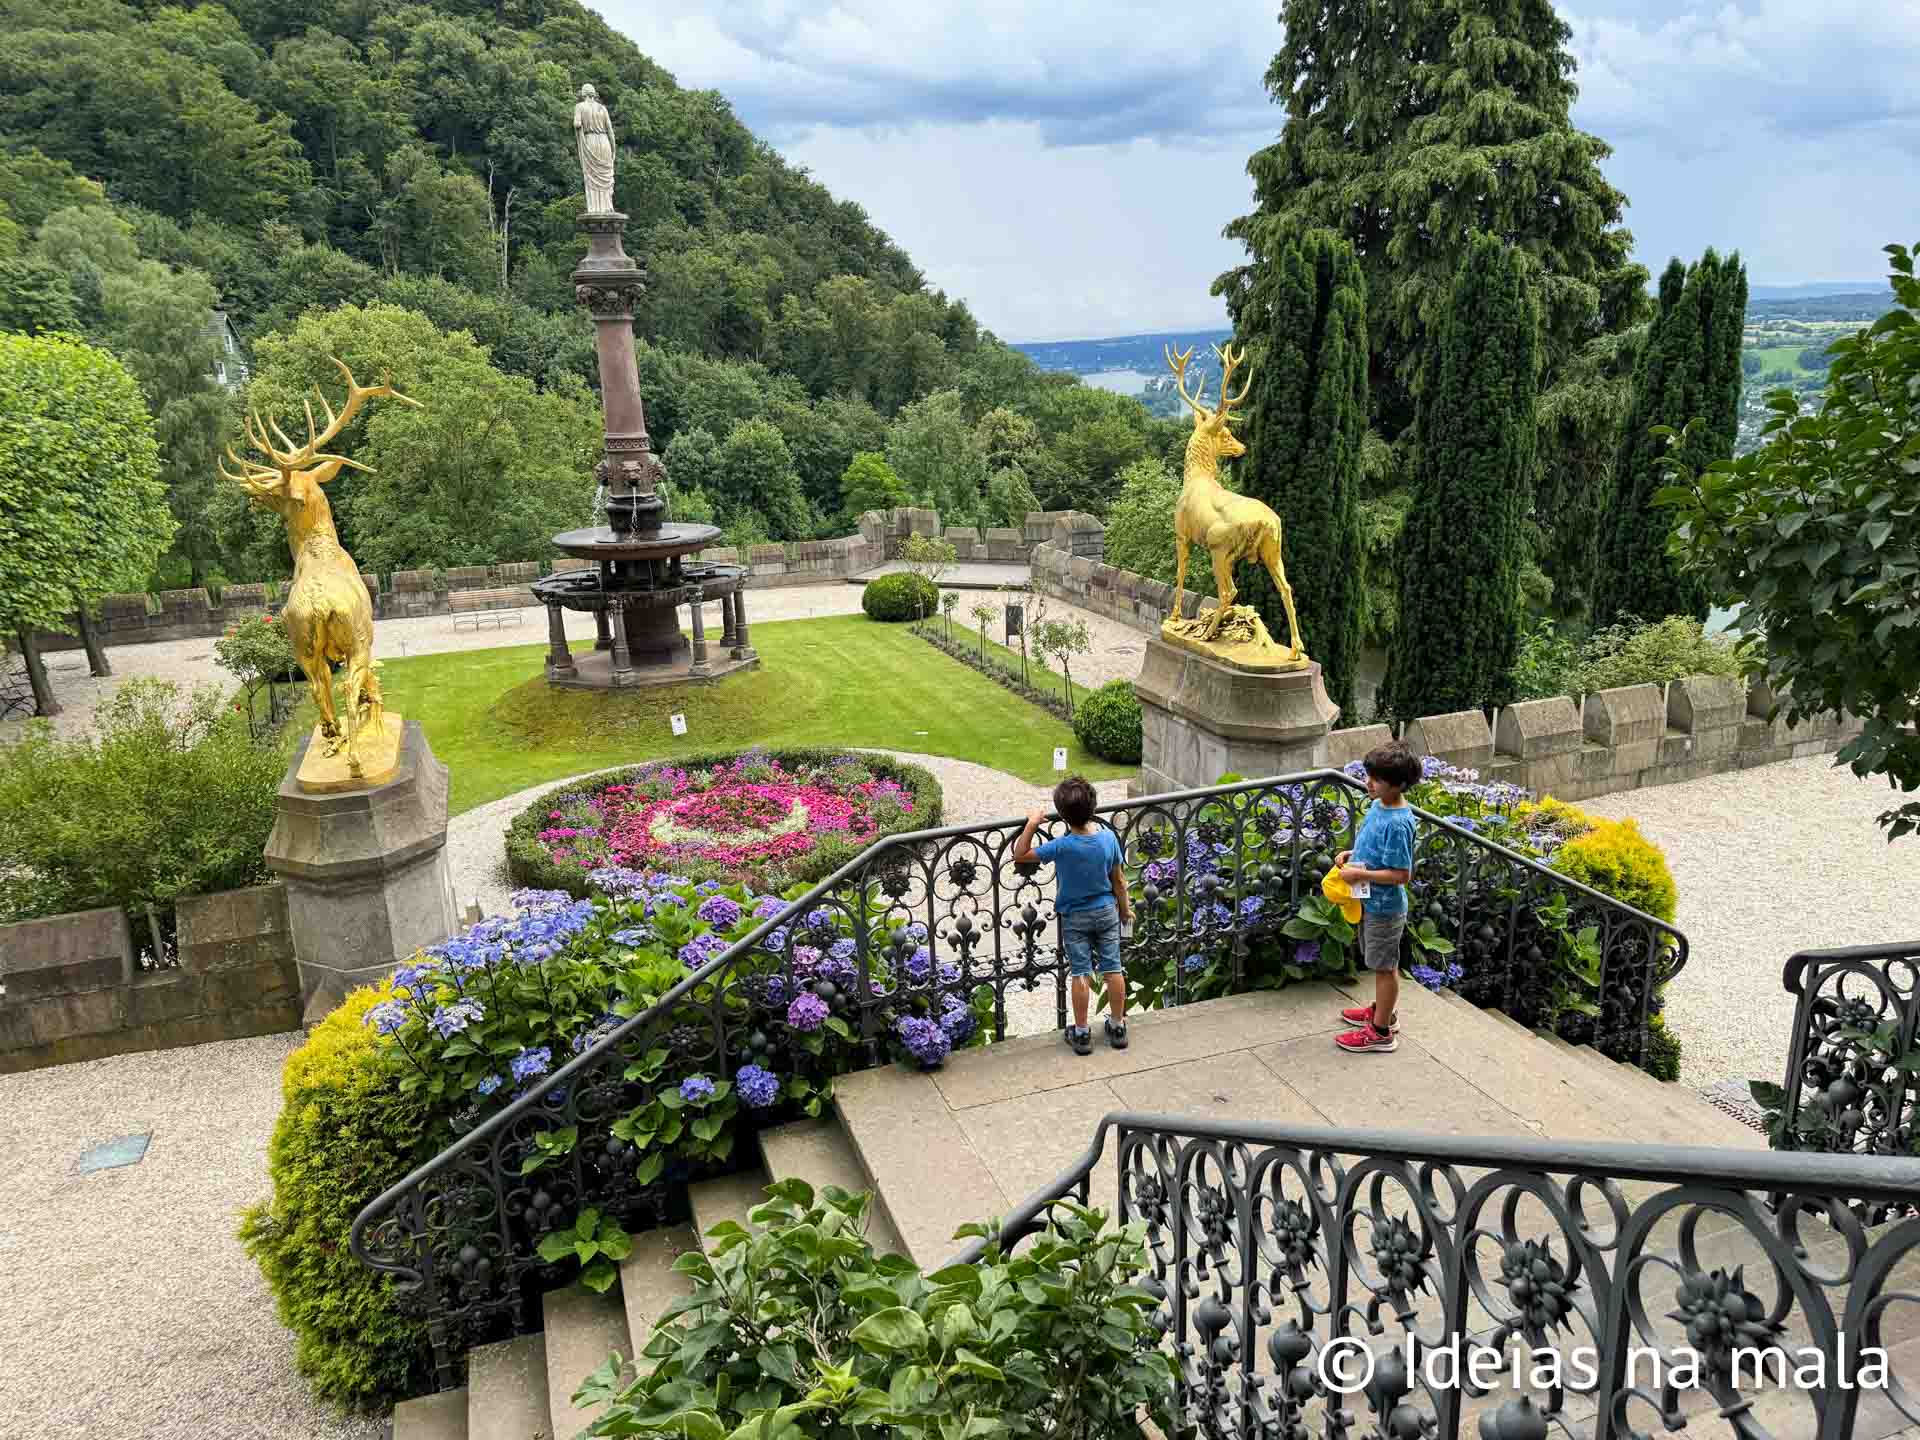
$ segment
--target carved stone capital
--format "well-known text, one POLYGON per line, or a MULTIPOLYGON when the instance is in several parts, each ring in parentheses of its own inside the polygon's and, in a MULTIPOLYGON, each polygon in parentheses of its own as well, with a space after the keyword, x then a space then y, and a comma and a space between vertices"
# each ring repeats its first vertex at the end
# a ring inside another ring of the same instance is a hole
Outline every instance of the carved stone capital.
POLYGON ((575 292, 577 301, 588 309, 597 318, 631 318, 633 303, 629 288, 587 284, 577 284, 575 292))

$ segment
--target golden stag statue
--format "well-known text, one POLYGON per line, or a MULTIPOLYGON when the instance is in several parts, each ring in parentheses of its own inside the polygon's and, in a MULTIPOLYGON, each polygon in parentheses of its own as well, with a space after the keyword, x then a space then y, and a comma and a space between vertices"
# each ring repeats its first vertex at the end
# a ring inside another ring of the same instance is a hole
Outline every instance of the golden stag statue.
POLYGON ((299 776, 306 789, 333 789, 382 782, 397 769, 398 717, 386 716, 372 653, 372 601, 356 564, 341 546, 323 487, 346 465, 371 474, 371 468, 341 456, 322 453, 369 399, 389 397, 418 409, 423 406, 394 390, 389 376, 380 386, 358 386, 347 365, 334 358, 348 386, 345 407, 337 415, 318 386, 313 387, 327 416, 324 428, 316 427, 311 401, 305 402, 309 440, 297 446, 276 423, 252 411, 244 429, 250 446, 269 458, 266 464, 241 459, 229 445, 227 454, 240 473, 218 466, 222 478, 240 484, 254 503, 276 511, 286 523, 294 570, 281 616, 294 654, 309 683, 320 718, 318 730, 323 755, 330 759, 345 751, 347 777, 330 773, 339 767, 315 764, 311 750, 299 776), (335 712, 332 665, 344 664, 347 680, 344 710, 335 712))
POLYGON ((1228 491, 1218 480, 1219 463, 1247 452, 1229 428, 1234 408, 1247 398, 1250 375, 1238 394, 1229 395, 1229 380, 1245 357, 1229 343, 1225 350, 1214 347, 1223 367, 1220 405, 1210 409, 1201 403, 1204 379, 1195 395, 1188 395, 1183 381, 1193 348, 1175 355, 1168 346, 1165 355, 1181 395, 1194 412, 1194 429, 1186 448, 1182 488, 1176 505, 1174 521, 1177 567, 1173 615, 1163 624, 1163 637, 1189 648, 1215 654, 1246 669, 1291 669, 1306 666, 1290 585, 1281 563, 1282 523, 1274 511, 1260 501, 1228 491), (1291 647, 1285 651, 1272 640, 1256 609, 1235 605, 1234 565, 1246 559, 1264 565, 1279 593, 1289 621, 1291 647), (1201 544, 1210 556, 1218 599, 1214 609, 1189 620, 1182 616, 1181 592, 1186 580, 1189 546, 1201 544))

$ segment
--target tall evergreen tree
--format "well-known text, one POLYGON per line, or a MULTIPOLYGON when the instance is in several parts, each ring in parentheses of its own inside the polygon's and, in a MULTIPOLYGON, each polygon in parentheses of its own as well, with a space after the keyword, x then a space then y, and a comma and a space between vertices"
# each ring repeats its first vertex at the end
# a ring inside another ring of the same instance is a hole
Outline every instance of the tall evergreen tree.
MULTIPOLYGON (((1246 424, 1247 457, 1236 467, 1241 492, 1266 502, 1282 518, 1284 556, 1309 652, 1321 663, 1330 697, 1350 717, 1361 650, 1361 553, 1358 512, 1361 454, 1366 434, 1366 286, 1351 244, 1328 230, 1283 239, 1274 250, 1260 252, 1233 316, 1237 340, 1247 346, 1254 370, 1246 424)), ((1256 567, 1242 587, 1241 600, 1258 608, 1273 634, 1285 635, 1286 617, 1270 578, 1256 567)))
POLYGON ((1405 719, 1505 702, 1522 619, 1521 581, 1527 484, 1533 472, 1539 313, 1522 256, 1498 236, 1474 236, 1456 279, 1448 309, 1437 318, 1428 374, 1417 409, 1414 494, 1398 557, 1400 615, 1382 698, 1388 712, 1405 719))
POLYGON ((1542 317, 1538 465, 1528 481, 1540 534, 1535 557, 1553 577, 1569 550, 1580 577, 1555 599, 1563 613, 1583 609, 1592 519, 1603 502, 1629 380, 1604 354, 1645 318, 1647 273, 1631 260, 1632 235, 1620 225, 1626 199, 1600 172, 1611 147, 1574 127, 1569 113, 1577 92, 1569 30, 1548 0, 1284 0, 1284 39, 1266 74, 1267 89, 1287 115, 1278 140, 1250 157, 1257 207, 1226 230, 1249 246, 1249 262, 1215 281, 1230 303, 1255 282, 1267 236, 1326 226, 1353 243, 1368 286, 1369 426, 1397 449, 1412 437, 1417 395, 1437 325, 1472 233, 1500 235, 1525 255, 1542 317))
POLYGON ((1705 619, 1711 599, 1700 578, 1678 568, 1666 552, 1672 521, 1670 512, 1652 506, 1652 495, 1667 483, 1660 460, 1670 454, 1667 440, 1650 433, 1656 425, 1681 430, 1696 416, 1703 422, 1688 435, 1679 456, 1695 473, 1732 454, 1737 434, 1739 398, 1743 384, 1741 353, 1748 288, 1744 266, 1736 253, 1722 259, 1711 249, 1691 268, 1675 258, 1662 275, 1658 309, 1634 375, 1631 406, 1619 443, 1614 494, 1603 530, 1594 615, 1603 624, 1630 613, 1651 619, 1679 613, 1705 619))

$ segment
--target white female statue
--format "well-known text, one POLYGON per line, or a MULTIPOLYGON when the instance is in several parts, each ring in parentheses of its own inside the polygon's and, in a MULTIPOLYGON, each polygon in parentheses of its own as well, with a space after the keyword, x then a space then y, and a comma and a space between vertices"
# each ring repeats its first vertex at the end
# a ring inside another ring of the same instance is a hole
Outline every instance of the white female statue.
POLYGON ((593 84, 583 84, 579 91, 580 99, 574 113, 578 153, 584 177, 588 214, 614 213, 614 139, 608 110, 598 100, 593 84))

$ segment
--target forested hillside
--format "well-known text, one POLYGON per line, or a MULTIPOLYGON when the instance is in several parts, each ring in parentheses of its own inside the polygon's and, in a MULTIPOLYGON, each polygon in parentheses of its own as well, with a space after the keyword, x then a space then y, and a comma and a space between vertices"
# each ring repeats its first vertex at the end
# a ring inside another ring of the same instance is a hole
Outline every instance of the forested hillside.
POLYGON ((123 0, 0 0, 0 329, 76 331, 118 353, 139 380, 158 423, 171 502, 183 528, 156 584, 264 577, 288 568, 276 518, 248 510, 213 469, 245 400, 290 419, 302 386, 333 378, 327 352, 393 379, 428 408, 385 410, 357 424, 353 451, 382 473, 333 483, 344 539, 369 567, 442 566, 539 555, 544 534, 586 518, 597 418, 591 325, 574 302, 569 274, 585 248, 572 223, 584 205, 570 124, 576 87, 590 80, 612 113, 620 146, 615 200, 630 217, 626 246, 650 274, 636 323, 651 428, 668 461, 677 514, 715 519, 744 540, 844 533, 861 501, 913 499, 963 519, 999 524, 1036 505, 1102 508, 1122 467, 1168 453, 1178 434, 1129 400, 1048 376, 980 330, 963 302, 927 288, 910 259, 868 220, 754 138, 717 93, 687 90, 576 0, 314 0, 226 0, 189 6, 123 0), (227 313, 254 368, 249 394, 232 395, 214 377, 220 344, 207 322, 216 307, 227 313), (841 481, 863 451, 886 458, 863 466, 851 503, 841 481))

